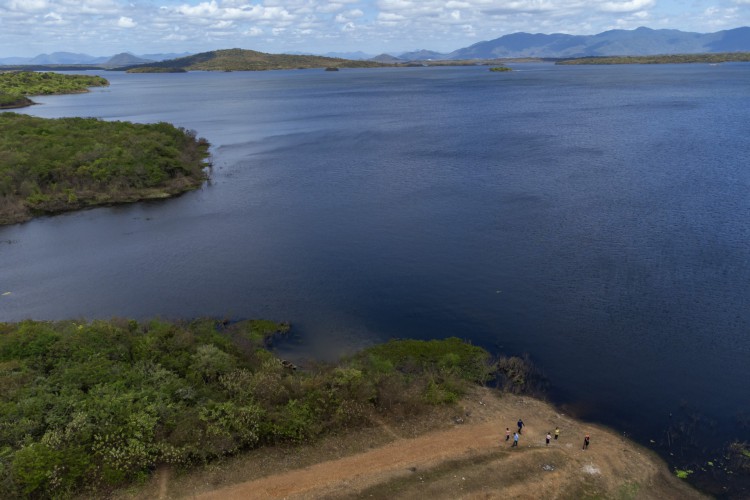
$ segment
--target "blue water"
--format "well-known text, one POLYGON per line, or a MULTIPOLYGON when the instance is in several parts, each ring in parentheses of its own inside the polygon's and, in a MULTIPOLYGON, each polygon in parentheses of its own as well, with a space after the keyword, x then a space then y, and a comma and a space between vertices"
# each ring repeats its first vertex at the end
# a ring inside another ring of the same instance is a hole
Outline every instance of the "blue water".
POLYGON ((643 441, 659 440, 670 415, 684 405, 714 421, 721 439, 748 436, 736 418, 750 412, 750 141, 750 64, 589 67, 519 64, 512 73, 495 74, 481 67, 140 75, 104 73, 113 85, 84 95, 44 97, 23 112, 43 117, 88 116, 142 122, 166 121, 191 129, 211 141, 214 165, 210 185, 176 199, 78 212, 0 229, 0 293, 0 320, 132 317, 262 317, 293 322, 294 336, 279 348, 289 359, 331 358, 392 337, 435 338, 455 335, 506 354, 529 353, 553 383, 550 396, 588 418, 609 423, 643 441))

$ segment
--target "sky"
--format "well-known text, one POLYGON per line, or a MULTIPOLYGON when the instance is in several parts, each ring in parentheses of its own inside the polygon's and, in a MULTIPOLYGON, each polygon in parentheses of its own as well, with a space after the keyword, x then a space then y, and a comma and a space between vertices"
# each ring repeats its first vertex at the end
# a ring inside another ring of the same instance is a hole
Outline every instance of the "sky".
POLYGON ((18 56, 25 57, 61 51, 107 56, 123 52, 138 54, 198 52, 230 48, 241 48, 273 53, 294 53, 363 52, 373 55, 387 52, 394 54, 420 49, 448 52, 479 42, 517 32, 591 35, 612 29, 634 29, 641 26, 657 29, 665 28, 704 33, 750 25, 750 0, 327 0, 0 0, 0 57, 18 56))

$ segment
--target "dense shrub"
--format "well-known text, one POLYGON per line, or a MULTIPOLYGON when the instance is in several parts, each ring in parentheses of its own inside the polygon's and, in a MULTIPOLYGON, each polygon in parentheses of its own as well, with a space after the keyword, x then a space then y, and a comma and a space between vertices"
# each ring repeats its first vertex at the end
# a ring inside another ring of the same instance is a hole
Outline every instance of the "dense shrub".
POLYGON ((319 365, 307 370, 295 370, 266 350, 268 336, 288 330, 288 325, 249 321, 232 324, 210 320, 181 323, 117 321, 88 321, 0 323, 0 497, 64 497, 85 492, 97 493, 147 475, 160 464, 194 465, 265 444, 304 442, 331 431, 366 424, 373 412, 403 414, 418 412, 428 404, 453 403, 468 383, 486 380, 491 369, 487 352, 453 338, 441 341, 395 341, 369 349, 337 365, 319 365))
POLYGON ((103 77, 92 75, 73 75, 50 72, 18 71, 0 72, 0 95, 5 94, 20 96, 60 94, 84 92, 90 87, 108 86, 109 82, 103 77))
POLYGON ((124 202, 151 197, 163 197, 197 187, 205 180, 204 161, 208 154, 208 142, 196 138, 195 133, 165 123, 139 124, 124 122, 107 122, 90 118, 45 119, 13 113, 1 113, 0 118, 0 200, 0 224, 23 220, 35 213, 51 213, 104 204, 124 202))

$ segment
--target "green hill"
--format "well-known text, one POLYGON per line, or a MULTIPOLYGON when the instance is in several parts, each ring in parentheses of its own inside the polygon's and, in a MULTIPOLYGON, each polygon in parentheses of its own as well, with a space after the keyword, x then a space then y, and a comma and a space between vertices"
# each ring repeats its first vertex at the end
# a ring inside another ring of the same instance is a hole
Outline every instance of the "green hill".
POLYGON ((131 72, 163 72, 171 70, 202 71, 255 71, 281 69, 300 69, 334 67, 339 68, 360 68, 385 66, 375 61, 359 61, 318 56, 302 55, 271 54, 242 49, 228 49, 201 53, 185 57, 155 63, 117 68, 131 72))

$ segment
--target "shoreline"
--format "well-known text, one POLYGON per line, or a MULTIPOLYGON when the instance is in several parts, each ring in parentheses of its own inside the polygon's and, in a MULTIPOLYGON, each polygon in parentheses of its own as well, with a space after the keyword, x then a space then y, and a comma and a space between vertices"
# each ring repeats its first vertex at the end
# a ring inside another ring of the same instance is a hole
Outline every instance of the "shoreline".
POLYGON ((44 211, 40 213, 28 212, 30 213, 15 213, 4 217, 0 217, 0 227, 26 223, 41 217, 52 217, 69 213, 82 211, 99 208, 127 205, 143 202, 166 200, 179 197, 187 193, 201 189, 209 179, 204 179, 197 183, 187 185, 181 188, 148 189, 142 192, 135 192, 123 197, 94 203, 90 203, 79 206, 72 206, 53 211, 44 211))
POLYGON ((433 408, 428 414, 397 421, 380 421, 362 429, 325 437, 315 443, 292 447, 271 447, 252 451, 217 464, 180 475, 163 468, 142 489, 117 492, 114 498, 202 498, 207 499, 246 498, 250 492, 264 492, 263 498, 407 498, 426 490, 433 499, 444 499, 481 494, 482 498, 529 497, 579 498, 585 496, 636 498, 709 498, 672 474, 665 461, 654 452, 600 424, 590 424, 562 413, 550 403, 532 397, 515 395, 477 386, 466 395, 457 406, 433 408), (515 430, 515 421, 520 415, 526 424, 518 448, 512 448, 504 440, 505 426, 515 430), (545 433, 556 425, 561 429, 560 439, 545 445, 545 433), (580 442, 586 432, 592 435, 590 449, 583 451, 580 442))

